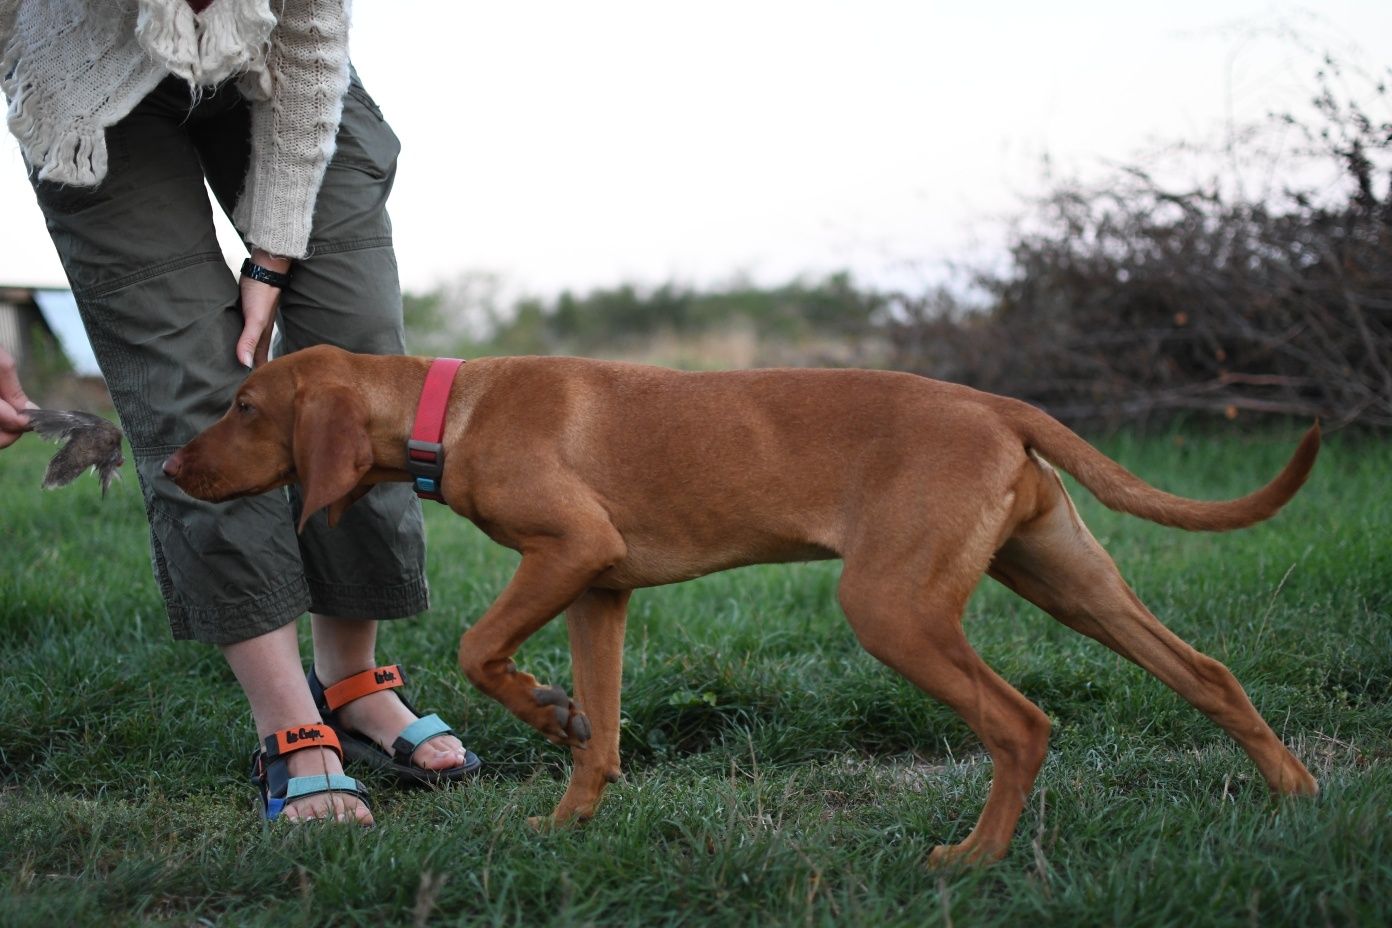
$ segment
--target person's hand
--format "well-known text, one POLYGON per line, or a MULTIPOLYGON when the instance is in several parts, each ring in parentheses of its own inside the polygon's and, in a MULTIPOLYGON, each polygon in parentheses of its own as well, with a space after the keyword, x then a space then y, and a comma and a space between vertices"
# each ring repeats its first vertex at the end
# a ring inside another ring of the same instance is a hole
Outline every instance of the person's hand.
POLYGON ((28 418, 23 415, 23 410, 37 408, 26 396, 19 381, 15 359, 6 351, 0 348, 0 450, 16 442, 30 428, 28 418))
MULTIPOLYGON (((281 293, 279 288, 242 276, 240 280, 241 309, 244 317, 244 328, 236 343, 236 357, 244 366, 251 368, 265 363, 268 358, 275 315, 281 293)), ((252 249, 251 261, 269 270, 287 274, 292 263, 290 259, 273 256, 260 249, 252 249)))

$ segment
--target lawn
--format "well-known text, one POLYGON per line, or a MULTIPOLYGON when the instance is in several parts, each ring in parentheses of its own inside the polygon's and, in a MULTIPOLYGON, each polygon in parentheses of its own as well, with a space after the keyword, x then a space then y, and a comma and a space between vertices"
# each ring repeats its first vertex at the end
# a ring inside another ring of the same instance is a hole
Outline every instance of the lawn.
MULTIPOLYGON (((1392 443, 1334 436, 1308 485, 1273 522, 1226 536, 1184 534, 1106 511, 1075 485, 1079 509, 1142 597, 1174 631, 1232 668, 1261 712, 1322 783, 1318 800, 1272 802, 1253 765, 1220 730, 1151 677, 987 581, 968 607, 968 635, 989 662, 1054 720, 1051 751, 1008 858, 987 871, 933 872, 923 865, 931 846, 965 837, 982 805, 992 768, 966 726, 860 650, 835 604, 836 562, 752 568, 634 595, 625 665, 625 780, 611 788, 598 817, 585 828, 537 835, 524 818, 548 811, 561 794, 569 758, 470 688, 454 667, 456 639, 503 585, 517 558, 438 506, 428 508, 433 613, 383 628, 381 655, 411 668, 416 702, 454 722, 487 765, 478 782, 445 790, 404 792, 373 783, 377 829, 267 827, 256 818, 244 768, 255 735, 238 687, 215 649, 171 640, 147 563, 147 533, 132 473, 102 501, 94 479, 51 494, 37 490, 50 447, 30 437, 0 457, 0 925, 163 924, 300 925, 482 924, 717 925, 1392 925, 1392 443)), ((1205 498, 1243 494, 1276 473, 1300 433, 1293 427, 1253 436, 1194 432, 1104 441, 1106 451, 1163 488, 1205 498)), ((525 646, 518 663, 548 682, 570 683, 564 623, 554 622, 525 646)))

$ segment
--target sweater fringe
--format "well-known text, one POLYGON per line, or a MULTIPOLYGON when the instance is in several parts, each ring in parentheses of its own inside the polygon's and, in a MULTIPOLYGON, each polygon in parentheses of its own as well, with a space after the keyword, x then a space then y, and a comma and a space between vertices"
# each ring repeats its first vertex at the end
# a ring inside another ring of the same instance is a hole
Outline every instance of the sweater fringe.
POLYGON ((184 79, 194 88, 213 85, 242 72, 264 68, 264 61, 276 19, 265 0, 219 0, 196 14, 185 0, 141 0, 136 25, 136 36, 146 53, 169 72, 184 79))
MULTIPOLYGON (((38 168, 37 179, 82 186, 95 186, 107 171, 107 152, 103 126, 88 124, 70 124, 55 126, 42 118, 36 106, 29 105, 30 96, 22 85, 4 88, 11 98, 7 114, 7 125, 20 144, 22 153, 29 166, 38 168)), ((9 67, 1 62, 0 67, 9 67)))

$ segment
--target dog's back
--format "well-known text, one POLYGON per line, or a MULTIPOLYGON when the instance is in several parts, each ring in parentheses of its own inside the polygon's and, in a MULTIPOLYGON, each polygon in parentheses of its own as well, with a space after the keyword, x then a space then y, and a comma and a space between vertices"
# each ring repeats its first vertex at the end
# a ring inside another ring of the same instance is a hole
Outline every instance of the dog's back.
POLYGON ((565 467, 596 493, 633 552, 661 551, 663 563, 630 563, 631 575, 658 582, 685 579, 740 564, 837 557, 868 503, 881 498, 893 484, 911 485, 923 518, 931 518, 935 499, 1003 490, 1028 459, 1023 444, 983 403, 986 393, 902 373, 847 369, 772 369, 726 372, 680 372, 651 366, 567 358, 508 358, 478 361, 473 375, 497 384, 478 397, 458 447, 477 460, 466 480, 484 492, 526 479, 525 470, 536 466, 565 467), (473 436, 491 435, 483 448, 473 436))

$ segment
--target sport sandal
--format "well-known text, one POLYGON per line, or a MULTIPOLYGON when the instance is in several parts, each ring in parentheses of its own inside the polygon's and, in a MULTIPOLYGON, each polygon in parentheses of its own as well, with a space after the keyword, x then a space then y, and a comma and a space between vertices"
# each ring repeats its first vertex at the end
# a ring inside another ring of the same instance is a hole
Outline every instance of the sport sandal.
POLYGON ((311 748, 324 748, 332 750, 343 760, 343 752, 338 737, 330 726, 316 723, 279 730, 266 737, 263 744, 252 753, 251 780, 259 786, 264 819, 268 821, 277 819, 287 803, 303 797, 325 793, 338 792, 354 796, 370 807, 365 789, 359 781, 343 774, 324 774, 294 777, 289 776, 288 756, 296 751, 311 748))
POLYGON ((435 714, 420 717, 397 734, 390 754, 371 739, 347 727, 337 716, 339 710, 359 698, 383 690, 398 689, 396 695, 413 714, 421 716, 399 689, 405 685, 406 677, 399 665, 386 665, 354 674, 331 686, 324 687, 312 666, 306 675, 309 687, 324 722, 337 733, 347 760, 364 762, 379 770, 392 774, 405 784, 430 784, 458 780, 476 772, 481 766, 480 758, 466 748, 464 763, 445 769, 428 769, 412 763, 411 758, 418 747, 429 740, 455 732, 435 714))

